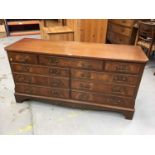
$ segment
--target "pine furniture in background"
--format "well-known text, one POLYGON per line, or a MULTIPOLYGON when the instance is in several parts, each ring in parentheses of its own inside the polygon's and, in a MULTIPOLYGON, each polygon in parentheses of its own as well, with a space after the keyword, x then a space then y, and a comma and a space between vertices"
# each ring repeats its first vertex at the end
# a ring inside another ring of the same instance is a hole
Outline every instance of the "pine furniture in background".
POLYGON ((106 19, 61 19, 57 20, 41 20, 40 24, 41 34, 42 39, 53 40, 59 40, 72 41, 91 42, 105 43, 106 41, 107 23, 108 20, 106 19))

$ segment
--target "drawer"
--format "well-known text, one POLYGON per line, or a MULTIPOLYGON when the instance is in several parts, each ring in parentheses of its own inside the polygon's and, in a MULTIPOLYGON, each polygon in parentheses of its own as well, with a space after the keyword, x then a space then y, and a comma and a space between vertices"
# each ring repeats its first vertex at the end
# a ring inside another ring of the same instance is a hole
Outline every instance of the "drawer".
POLYGON ((110 20, 110 22, 121 25, 129 27, 132 27, 134 23, 134 20, 130 19, 112 19, 114 20, 110 20))
POLYGON ((21 84, 16 84, 15 91, 19 93, 23 93, 31 95, 33 95, 46 96, 46 97, 49 96, 49 88, 36 86, 27 85, 21 84))
POLYGON ((99 104, 103 104, 116 106, 125 107, 133 107, 132 99, 131 98, 123 97, 114 96, 101 94, 93 93, 89 92, 88 94, 88 92, 72 91, 71 94, 71 98, 75 100, 90 102, 98 103, 99 104))
POLYGON ((43 65, 54 66, 66 67, 70 67, 71 63, 70 59, 64 58, 64 57, 50 56, 39 55, 39 64, 43 65))
POLYGON ((50 78, 49 83, 51 87, 64 88, 69 88, 69 79, 67 78, 50 78))
POLYGON ((13 74, 14 76, 15 83, 25 83, 30 84, 43 85, 48 86, 48 77, 40 76, 33 75, 23 74, 17 74, 15 73, 13 74))
POLYGON ((103 68, 103 62, 99 60, 89 60, 85 59, 69 58, 60 57, 52 56, 39 56, 39 63, 43 65, 55 66, 62 67, 69 67, 80 68, 89 69, 102 70, 103 68))
POLYGON ((80 59, 76 59, 74 60, 73 61, 73 66, 71 67, 74 67, 86 69, 102 70, 103 70, 103 62, 100 60, 90 60, 80 59))
POLYGON ((105 65, 105 70, 108 71, 118 72, 125 73, 138 74, 140 72, 141 66, 140 64, 130 63, 116 62, 106 62, 105 65))
POLYGON ((48 67, 43 66, 43 67, 38 66, 34 65, 36 66, 30 65, 16 64, 11 64, 12 71, 14 72, 18 72, 23 73, 21 72, 26 73, 31 73, 35 74, 48 75, 49 73, 48 67))
POLYGON ((49 70, 49 74, 53 76, 67 77, 69 77, 69 69, 65 68, 55 67, 50 67, 49 70))
POLYGON ((69 97, 69 90, 67 89, 52 89, 54 88, 50 89, 50 95, 51 97, 62 98, 68 99, 69 97))
POLYGON ((132 30, 130 28, 116 25, 114 24, 109 24, 109 28, 111 32, 112 31, 123 35, 128 36, 130 37, 131 35, 132 30))
POLYGON ((88 71, 84 70, 72 69, 71 72, 71 77, 73 78, 87 80, 91 80, 104 82, 109 83, 116 83, 128 85, 136 85, 138 81, 138 76, 134 75, 120 74, 110 73, 104 72, 88 71))
POLYGON ((11 52, 13 53, 9 52, 8 54, 10 62, 26 63, 33 64, 37 64, 38 63, 37 58, 37 56, 33 54, 19 53, 11 52))
POLYGON ((129 86, 118 85, 107 84, 99 82, 87 82, 84 80, 72 80, 71 83, 71 88, 77 90, 89 91, 101 93, 114 94, 122 95, 127 96, 133 96, 135 92, 135 87, 129 86))
POLYGON ((68 99, 69 97, 69 90, 65 89, 53 89, 45 87, 35 86, 23 84, 16 84, 15 91, 19 93, 23 93, 31 95, 36 95, 48 97, 52 97, 63 98, 68 99))
POLYGON ((108 32, 108 36, 107 34, 108 39, 111 43, 118 44, 130 44, 130 37, 119 34, 111 31, 112 32, 108 32))

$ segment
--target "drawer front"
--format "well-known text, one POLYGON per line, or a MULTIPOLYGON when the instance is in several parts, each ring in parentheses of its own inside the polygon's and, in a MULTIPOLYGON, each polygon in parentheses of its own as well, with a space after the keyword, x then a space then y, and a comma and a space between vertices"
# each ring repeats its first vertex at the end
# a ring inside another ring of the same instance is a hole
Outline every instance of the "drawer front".
POLYGON ((140 64, 129 63, 115 62, 106 62, 105 65, 105 70, 108 71, 118 72, 125 73, 138 74, 140 72, 141 66, 140 64))
POLYGON ((108 32, 108 39, 111 43, 118 44, 130 44, 130 37, 125 36, 111 31, 112 32, 108 32))
POLYGON ((69 90, 65 89, 50 89, 50 95, 51 97, 62 98, 69 99, 69 90))
POLYGON ((68 99, 69 97, 69 90, 65 89, 53 89, 45 87, 34 86, 21 84, 17 84, 15 88, 15 91, 19 93, 23 93, 31 95, 36 95, 48 97, 52 97, 63 98, 68 99))
POLYGON ((112 31, 123 35, 128 36, 130 37, 131 35, 132 30, 130 28, 116 25, 114 24, 109 24, 109 28, 111 32, 112 31))
POLYGON ((55 67, 50 67, 49 70, 49 74, 53 76, 59 76, 62 77, 60 76, 65 77, 69 77, 69 69, 65 68, 55 67))
POLYGON ((49 73, 48 68, 49 67, 43 67, 30 65, 16 64, 11 64, 11 67, 13 72, 30 73, 44 75, 48 75, 48 71, 49 73))
POLYGON ((37 56, 33 54, 20 53, 16 53, 12 52, 14 53, 8 53, 9 58, 10 62, 26 63, 31 64, 37 64, 38 62, 37 60, 37 56))
POLYGON ((71 98, 75 100, 90 102, 92 102, 102 104, 111 105, 125 107, 131 107, 133 106, 132 101, 132 99, 130 98, 126 98, 114 96, 104 95, 103 94, 91 93, 76 91, 72 91, 71 94, 71 98))
POLYGON ((50 56, 52 57, 44 56, 40 56, 39 59, 39 63, 43 65, 57 66, 62 67, 69 67, 73 68, 71 67, 80 68, 89 69, 102 70, 103 68, 103 62, 99 60, 90 60, 84 59, 68 58, 60 57, 50 56))
POLYGON ((72 69, 71 72, 71 76, 72 78, 81 79, 90 80, 99 81, 103 82, 101 81, 108 83, 116 83, 123 84, 132 85, 136 85, 138 81, 138 76, 134 75, 118 74, 113 73, 101 72, 88 71, 82 70, 72 69))
POLYGON ((43 85, 48 86, 48 77, 38 76, 32 75, 22 74, 18 74, 14 73, 14 78, 16 83, 25 83, 30 84, 43 85))
POLYGON ((71 64, 70 59, 65 58, 63 57, 49 56, 40 55, 39 58, 39 63, 42 65, 55 66, 66 67, 70 67, 71 64))
POLYGON ((16 83, 30 83, 31 81, 31 76, 29 75, 17 74, 13 74, 15 82, 16 83))
POLYGON ((71 67, 74 67, 86 69, 102 70, 103 70, 103 62, 99 60, 88 60, 80 59, 76 59, 74 60, 73 61, 73 66, 71 67))
POLYGON ((129 27, 132 27, 134 23, 134 20, 128 19, 114 19, 109 21, 112 21, 110 22, 117 24, 129 27))
POLYGON ((19 93, 23 93, 31 95, 48 96, 49 96, 49 88, 43 87, 34 86, 21 84, 16 84, 15 91, 19 93))
POLYGON ((69 88, 69 79, 67 78, 50 78, 50 81, 49 82, 51 87, 64 88, 69 88))
POLYGON ((133 96, 135 92, 135 87, 130 86, 114 85, 106 84, 98 82, 87 82, 83 80, 72 80, 71 84, 71 88, 77 90, 89 91, 101 93, 115 94, 120 95, 129 96, 133 96))

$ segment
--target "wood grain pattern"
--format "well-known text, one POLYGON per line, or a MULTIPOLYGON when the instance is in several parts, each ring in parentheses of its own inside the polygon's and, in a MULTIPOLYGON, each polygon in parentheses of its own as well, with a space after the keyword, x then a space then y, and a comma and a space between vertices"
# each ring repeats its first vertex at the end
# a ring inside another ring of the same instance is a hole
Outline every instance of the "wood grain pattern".
POLYGON ((11 68, 12 66, 12 70, 15 72, 26 73, 36 74, 47 75, 49 74, 49 70, 48 67, 44 66, 34 65, 33 66, 29 64, 24 64, 12 63, 11 68))
POLYGON ((118 83, 128 85, 136 85, 136 84, 138 80, 138 76, 134 75, 126 74, 119 74, 113 73, 101 72, 93 71, 83 70, 73 69, 72 68, 71 73, 72 78, 79 79, 87 80, 98 81, 108 83, 118 83))
POLYGON ((131 86, 118 85, 114 84, 107 84, 100 82, 102 81, 98 82, 97 81, 93 82, 82 80, 75 80, 75 79, 71 81, 71 89, 76 90, 90 91, 94 92, 103 93, 112 94, 116 94, 126 96, 133 96, 135 92, 135 87, 131 86))
POLYGON ((80 32, 81 30, 80 35, 81 33, 80 41, 85 42, 92 42, 105 43, 107 28, 107 20, 103 19, 84 19, 79 21, 80 23, 80 32))
POLYGON ((45 96, 49 97, 50 96, 54 97, 65 98, 65 99, 69 98, 69 90, 65 89, 53 88, 52 89, 47 87, 34 86, 26 84, 16 84, 16 89, 15 87, 16 92, 21 93, 36 95, 45 96))
POLYGON ((67 67, 73 67, 78 68, 93 69, 102 70, 103 66, 103 62, 98 60, 99 61, 95 60, 88 60, 84 59, 70 58, 63 57, 49 56, 51 57, 47 56, 40 56, 39 59, 39 63, 42 65, 50 65, 54 66, 67 67))
POLYGON ((56 34, 58 33, 54 33, 51 35, 49 35, 48 39, 52 41, 60 41, 58 40, 63 41, 65 41, 63 40, 68 41, 73 41, 74 40, 74 36, 72 32, 68 32, 66 33, 65 31, 64 33, 60 33, 56 34))
MULTIPOLYGON (((5 50, 12 51, 12 54, 14 54, 13 50, 14 51, 18 52, 16 51, 22 52, 24 57, 24 52, 29 53, 41 53, 51 55, 49 54, 55 55, 71 57, 93 58, 100 59, 118 60, 122 61, 141 62, 147 62, 148 60, 146 56, 140 47, 136 46, 120 45, 115 45, 91 43, 68 42, 63 41, 65 42, 53 41, 53 42, 45 40, 25 38, 17 42, 16 43, 6 47, 5 50)), ((33 59, 33 63, 35 62, 33 59)), ((12 57, 11 54, 10 57, 12 57)))
POLYGON ((9 53, 9 56, 10 60, 9 58, 10 62, 24 63, 35 64, 37 64, 38 63, 37 56, 33 54, 29 54, 25 53, 24 54, 18 53, 9 53))
POLYGON ((105 65, 105 70, 108 71, 118 72, 125 73, 138 74, 140 72, 141 66, 140 64, 130 63, 115 62, 107 62, 105 65))
POLYGON ((69 90, 69 78, 65 78, 51 77, 53 78, 49 78, 49 83, 50 87, 61 88, 66 88, 67 89, 68 88, 69 90))
POLYGON ((49 70, 49 74, 52 76, 67 77, 69 77, 69 69, 67 68, 54 67, 50 67, 49 70))

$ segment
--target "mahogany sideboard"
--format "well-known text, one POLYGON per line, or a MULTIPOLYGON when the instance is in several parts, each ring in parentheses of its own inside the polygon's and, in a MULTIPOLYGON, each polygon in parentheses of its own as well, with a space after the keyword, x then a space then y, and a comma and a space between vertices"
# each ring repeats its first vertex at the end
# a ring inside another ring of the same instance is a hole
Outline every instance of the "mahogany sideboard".
POLYGON ((25 100, 34 99, 32 100, 50 101, 54 104, 63 105, 79 108, 114 111, 122 113, 127 119, 133 119, 135 100, 145 65, 148 59, 141 49, 142 48, 130 45, 118 45, 94 43, 84 43, 68 41, 48 41, 46 40, 25 38, 5 48, 7 52, 15 84, 15 97, 17 102, 21 102, 25 100))

